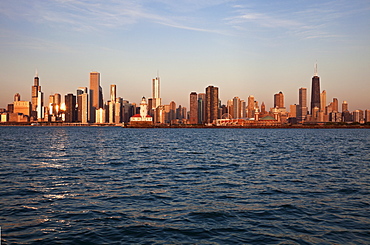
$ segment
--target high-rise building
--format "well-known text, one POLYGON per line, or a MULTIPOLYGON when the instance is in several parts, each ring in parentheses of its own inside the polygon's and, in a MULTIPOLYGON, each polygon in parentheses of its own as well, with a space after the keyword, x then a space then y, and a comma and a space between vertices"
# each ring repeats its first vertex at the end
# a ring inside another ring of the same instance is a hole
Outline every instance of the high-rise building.
POLYGON ((253 95, 250 95, 248 98, 247 113, 247 117, 250 118, 254 118, 255 108, 255 100, 253 95))
POLYGON ((333 112, 338 112, 338 99, 337 98, 333 98, 332 108, 333 112))
POLYGON ((364 112, 361 110, 357 110, 353 111, 353 122, 357 122, 360 123, 364 122, 364 112))
POLYGON ((116 110, 116 85, 112 84, 111 86, 110 84, 110 101, 108 103, 108 122, 111 123, 115 123, 116 117, 115 108, 116 110))
MULTIPOLYGON (((342 106, 342 113, 343 121, 346 122, 352 122, 353 118, 353 115, 349 112, 348 103, 345 101, 343 101, 342 106)), ((366 113, 365 114, 366 116, 366 113)))
POLYGON ((348 111, 348 105, 347 101, 343 101, 342 106, 342 112, 344 112, 348 111))
POLYGON ((96 110, 96 123, 105 123, 106 121, 106 110, 102 108, 100 108, 96 110))
POLYGON ((61 101, 61 94, 57 93, 55 93, 54 96, 54 102, 56 111, 56 115, 58 115, 60 113, 61 101))
POLYGON ((320 97, 320 79, 317 73, 317 63, 315 66, 315 70, 314 75, 312 78, 312 82, 311 99, 311 108, 310 114, 314 117, 316 116, 312 113, 314 108, 316 107, 319 109, 321 108, 320 97))
POLYGON ((160 90, 160 79, 158 75, 155 79, 152 79, 152 109, 156 109, 157 107, 161 105, 160 90))
POLYGON ((265 103, 263 101, 261 104, 261 111, 260 115, 262 116, 266 114, 267 114, 266 109, 265 103))
POLYGON ((114 102, 116 101, 116 86, 117 85, 113 84, 111 85, 110 86, 110 100, 114 102))
POLYGON ((239 97, 234 97, 232 101, 232 112, 230 113, 232 116, 232 118, 237 119, 241 118, 241 101, 239 97))
POLYGON ((303 122, 306 118, 307 114, 307 88, 300 88, 299 91, 299 97, 298 114, 298 120, 299 122, 303 122))
POLYGON ((284 96, 282 92, 280 91, 279 93, 275 94, 274 95, 274 108, 285 108, 284 103, 284 96))
POLYGON ((331 112, 329 115, 329 121, 332 122, 342 122, 343 118, 344 120, 342 113, 338 112, 331 112))
POLYGON ((49 95, 49 105, 48 103, 49 109, 49 115, 51 116, 55 115, 55 104, 54 104, 55 102, 54 95, 49 95))
POLYGON ((36 72, 34 79, 34 83, 32 87, 31 88, 31 102, 32 106, 31 111, 31 116, 34 121, 37 117, 38 98, 39 93, 37 92, 41 91, 41 87, 39 84, 39 79, 37 71, 36 72))
POLYGON ((176 107, 176 119, 183 120, 181 119, 186 119, 186 108, 179 105, 177 109, 176 107), (185 108, 185 110, 183 109, 185 108))
POLYGON ((221 118, 233 118, 233 114, 232 116, 233 110, 233 101, 231 98, 229 101, 228 99, 226 106, 224 106, 224 109, 222 115, 221 113, 221 118), (227 114, 227 116, 225 115, 223 114, 227 114))
POLYGON ((369 123, 370 121, 370 110, 365 110, 365 123, 369 123))
POLYGON ((26 116, 30 116, 31 114, 31 103, 28 101, 14 101, 14 107, 13 112, 16 113, 20 113, 26 116))
POLYGON ((100 85, 100 73, 98 72, 91 72, 90 75, 90 89, 89 93, 90 101, 89 106, 90 104, 89 111, 89 121, 93 123, 96 122, 96 110, 100 108, 103 108, 103 104, 102 89, 100 85))
POLYGON ((187 119, 187 111, 186 107, 182 107, 180 104, 179 106, 176 110, 176 119, 178 119, 182 121, 185 119, 187 119))
POLYGON ((190 97, 190 112, 189 123, 192 124, 198 124, 198 96, 196 92, 191 92, 190 97))
POLYGON ((209 85, 206 89, 206 94, 205 113, 205 122, 209 124, 213 123, 214 120, 218 119, 218 118, 219 98, 218 93, 219 92, 218 87, 210 86, 209 85))
POLYGON ((60 107, 61 101, 61 94, 57 93, 55 93, 54 96, 54 103, 60 107))
POLYGON ((70 93, 70 94, 65 95, 65 122, 75 122, 77 118, 76 107, 76 96, 70 93))
POLYGON ((199 124, 203 124, 205 121, 205 106, 206 94, 204 93, 198 93, 198 122, 199 124))
POLYGON ((114 122, 117 123, 121 123, 123 120, 123 109, 122 111, 123 99, 121 97, 117 97, 119 98, 116 98, 115 109, 114 108, 115 112, 115 117, 114 122))
POLYGON ((241 118, 246 118, 246 111, 247 105, 246 101, 242 100, 241 101, 241 118))
POLYGON ((293 104, 295 105, 290 105, 289 119, 290 118, 297 118, 298 106, 297 104, 293 104))
POLYGON ((169 119, 171 121, 176 119, 176 105, 175 101, 171 101, 169 105, 170 106, 169 119))
MULTIPOLYGON (((148 110, 148 114, 153 117, 153 121, 154 119, 154 113, 153 104, 153 100, 152 98, 148 98, 147 106, 148 110)), ((136 114, 135 112, 134 114, 136 114)))
POLYGON ((36 109, 37 111, 37 119, 40 120, 44 119, 44 96, 43 92, 39 91, 38 90, 37 102, 38 100, 36 109))
POLYGON ((122 122, 124 123, 128 123, 130 119, 130 117, 134 115, 135 114, 133 110, 134 110, 134 108, 132 104, 130 104, 130 102, 126 100, 122 100, 122 122))
POLYGON ((88 109, 89 105, 88 98, 88 88, 86 87, 79 87, 77 90, 77 121, 83 123, 87 123, 88 121, 88 109))
POLYGON ((323 90, 320 95, 320 110, 321 112, 325 112, 326 102, 326 92, 327 91, 323 90))

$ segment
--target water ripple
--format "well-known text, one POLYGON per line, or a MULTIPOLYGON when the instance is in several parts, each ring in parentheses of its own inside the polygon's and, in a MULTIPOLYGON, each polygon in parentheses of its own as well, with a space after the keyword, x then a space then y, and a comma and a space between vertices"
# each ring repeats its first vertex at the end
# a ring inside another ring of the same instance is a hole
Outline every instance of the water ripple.
POLYGON ((325 129, 319 130, 303 129, 142 129, 63 127, 0 127, 0 136, 3 143, 0 147, 1 158, 0 163, 0 222, 2 230, 2 243, 8 244, 218 244, 368 244, 370 240, 370 199, 370 146, 370 130, 364 129, 325 129))

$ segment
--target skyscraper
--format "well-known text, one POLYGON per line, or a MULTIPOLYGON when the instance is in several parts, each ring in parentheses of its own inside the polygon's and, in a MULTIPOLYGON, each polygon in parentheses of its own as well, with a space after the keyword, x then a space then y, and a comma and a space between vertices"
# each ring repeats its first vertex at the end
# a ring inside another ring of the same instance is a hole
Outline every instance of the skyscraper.
POLYGON ((333 98, 332 108, 333 112, 338 112, 339 111, 338 108, 338 99, 337 98, 333 98))
POLYGON ((326 92, 324 89, 321 93, 320 98, 320 110, 321 112, 325 112, 326 102, 326 92))
POLYGON ((76 96, 72 94, 69 94, 65 95, 65 108, 66 106, 65 115, 65 122, 75 122, 76 120, 76 96))
POLYGON ((88 104, 89 106, 88 99, 88 88, 86 87, 79 87, 77 90, 77 121, 83 123, 87 123, 88 121, 88 104))
POLYGON ((39 79, 37 71, 36 72, 34 79, 34 83, 31 89, 31 102, 32 106, 31 111, 31 116, 34 120, 37 118, 37 114, 38 98, 39 93, 37 92, 41 91, 41 87, 39 84, 39 79))
POLYGON ((38 90, 37 103, 37 108, 36 106, 37 114, 37 119, 40 120, 44 119, 44 97, 43 92, 39 91, 38 90))
POLYGON ((49 114, 50 116, 54 116, 55 114, 55 99, 54 95, 49 95, 49 114))
POLYGON ((240 105, 241 103, 241 118, 246 118, 246 113, 247 103, 243 100, 242 99, 240 105))
POLYGON ((122 115, 123 111, 122 109, 123 99, 121 97, 117 97, 119 98, 116 98, 115 107, 114 112, 115 110, 115 117, 114 122, 117 123, 121 123, 122 121, 122 115))
POLYGON ((262 115, 262 116, 266 114, 267 114, 266 109, 265 103, 263 101, 261 104, 261 111, 260 115, 262 115))
POLYGON ((205 122, 205 106, 206 94, 204 93, 198 93, 198 123, 201 124, 205 122))
POLYGON ((198 124, 198 97, 196 92, 191 92, 190 97, 190 112, 189 123, 192 124, 198 124))
POLYGON ((22 113, 23 115, 30 116, 31 112, 31 103, 28 101, 15 101, 13 102, 14 106, 13 111, 15 113, 22 113))
POLYGON ((282 92, 280 90, 280 92, 274 95, 274 108, 284 108, 284 96, 282 92))
POLYGON ((117 101, 116 100, 116 86, 115 84, 111 84, 110 87, 110 100, 113 102, 117 101))
POLYGON ((344 112, 348 111, 348 105, 347 101, 343 101, 342 106, 342 112, 344 112))
POLYGON ((366 123, 370 122, 370 110, 365 110, 364 117, 365 123, 366 123))
POLYGON ((205 113, 205 122, 209 124, 213 123, 214 120, 218 119, 218 107, 219 102, 218 91, 218 87, 210 86, 209 85, 206 89, 206 94, 205 113))
POLYGON ((250 95, 248 98, 247 113, 247 117, 252 118, 254 118, 255 108, 255 100, 253 95, 250 95))
POLYGON ((299 91, 299 97, 298 114, 298 120, 299 122, 303 122, 306 118, 307 114, 307 88, 300 88, 299 91))
POLYGON ((110 100, 108 106, 108 122, 110 123, 114 123, 115 121, 115 114, 116 92, 116 85, 112 84, 111 86, 110 84, 110 100))
POLYGON ((316 106, 319 110, 321 108, 320 99, 320 79, 317 73, 317 63, 315 66, 314 76, 312 77, 312 81, 311 100, 311 110, 310 112, 313 117, 317 117, 316 116, 311 113, 315 110, 313 110, 316 106))
POLYGON ((232 116, 232 118, 237 119, 241 118, 241 101, 239 97, 234 97, 232 101, 232 109, 233 111, 231 113, 229 112, 232 116))
POLYGON ((90 75, 90 90, 89 94, 90 94, 89 98, 90 96, 89 120, 90 122, 95 123, 96 119, 96 110, 103 107, 102 89, 100 85, 100 73, 96 72, 91 72, 90 75))
POLYGON ((56 113, 57 116, 60 112, 61 102, 61 94, 57 93, 55 93, 54 96, 54 101, 56 113))
POLYGON ((152 105, 152 109, 156 109, 157 107, 161 105, 160 90, 160 79, 158 75, 156 78, 152 80, 152 100, 153 98, 152 105))
POLYGON ((171 101, 169 105, 170 107, 169 120, 171 121, 176 119, 176 103, 173 101, 171 101))

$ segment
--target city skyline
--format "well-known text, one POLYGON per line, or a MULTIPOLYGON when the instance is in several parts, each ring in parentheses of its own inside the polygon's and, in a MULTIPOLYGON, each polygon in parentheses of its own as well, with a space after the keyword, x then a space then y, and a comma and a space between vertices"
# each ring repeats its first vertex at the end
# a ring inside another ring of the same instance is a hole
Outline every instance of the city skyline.
POLYGON ((147 125, 150 118, 150 124, 190 124, 221 125, 225 126, 238 124, 243 125, 256 122, 269 125, 292 123, 325 123, 329 122, 340 123, 368 123, 370 119, 370 111, 359 109, 350 112, 347 101, 342 102, 342 111, 339 111, 339 103, 338 98, 333 98, 332 102, 327 104, 326 91, 320 92, 320 78, 317 71, 317 64, 315 64, 314 74, 312 78, 311 105, 311 111, 308 111, 307 102, 307 88, 300 87, 299 92, 299 102, 290 105, 288 110, 285 105, 284 92, 274 94, 274 105, 267 110, 264 102, 260 103, 253 95, 248 96, 247 101, 236 96, 225 103, 219 98, 219 88, 211 85, 205 88, 205 93, 190 92, 189 108, 179 104, 176 109, 176 102, 172 101, 166 105, 161 103, 160 92, 160 76, 152 80, 152 96, 147 103, 144 95, 140 104, 140 111, 144 102, 148 114, 140 112, 139 116, 137 103, 125 100, 121 97, 117 97, 117 85, 111 84, 109 88, 110 99, 104 100, 103 95, 103 89, 100 85, 100 72, 90 72, 90 88, 80 86, 76 90, 76 95, 69 93, 64 96, 64 103, 61 99, 63 96, 57 93, 49 95, 48 103, 44 102, 44 94, 41 89, 40 81, 37 70, 31 88, 32 102, 21 100, 21 96, 18 92, 14 96, 14 102, 7 105, 7 109, 1 108, 1 122, 54 122, 79 123, 118 124, 132 122, 137 126, 147 125))
POLYGON ((193 91, 202 92, 209 84, 221 88, 219 96, 224 103, 235 96, 245 100, 251 95, 269 108, 273 106, 273 95, 282 90, 286 105, 298 103, 297 89, 305 87, 311 95, 311 80, 313 73, 313 64, 317 61, 322 90, 326 90, 328 101, 335 97, 342 103, 345 99, 349 104, 349 110, 369 108, 370 74, 368 67, 370 54, 368 24, 370 20, 370 3, 366 1, 302 1, 298 3, 290 1, 245 2, 241 1, 184 1, 177 3, 163 0, 150 2, 106 1, 84 2, 76 0, 64 2, 56 1, 1 1, 0 6, 1 34, 0 45, 0 76, 2 88, 0 92, 0 107, 5 107, 16 93, 20 93, 23 99, 31 101, 29 89, 30 79, 38 68, 44 96, 57 93, 63 94, 74 93, 77 86, 89 86, 88 72, 96 71, 102 74, 101 81, 105 101, 109 96, 109 84, 117 84, 117 94, 129 101, 139 103, 141 96, 151 97, 150 83, 156 72, 160 70, 162 103, 167 104, 172 100, 189 108, 188 94, 193 91))
MULTIPOLYGON (((298 99, 289 105, 301 105, 301 90, 305 88, 306 93, 310 96, 310 104, 311 106, 306 109, 308 112, 312 112, 312 105, 314 104, 322 111, 327 106, 326 101, 326 90, 320 89, 320 77, 317 71, 317 62, 314 66, 314 72, 311 78, 311 84, 307 87, 302 86, 298 89, 297 98, 298 99), (319 104, 313 102, 312 96, 319 99, 319 104), (315 86, 315 92, 312 93, 313 89, 308 88, 311 86, 315 86)), ((90 82, 90 89, 89 94, 96 90, 98 91, 94 97, 98 96, 98 102, 94 102, 89 99, 89 103, 96 104, 93 108, 102 108, 104 103, 108 101, 112 101, 112 95, 114 98, 119 97, 125 100, 127 100, 117 93, 117 84, 112 84, 106 85, 106 92, 103 85, 100 80, 101 73, 96 71, 89 72, 90 82)), ((37 118, 38 111, 35 110, 39 101, 44 105, 44 91, 42 91, 38 71, 36 70, 33 80, 33 86, 31 86, 30 101, 32 105, 32 111, 35 111, 34 117, 37 118), (35 92, 37 96, 37 89, 42 95, 42 99, 34 96, 35 92)), ((283 108, 286 102, 285 93, 280 91, 271 95, 272 100, 271 104, 264 101, 260 100, 251 94, 245 97, 241 97, 240 99, 249 101, 250 100, 254 101, 255 99, 264 106, 267 104, 267 108, 281 107, 281 103, 283 103, 283 108)), ((159 96, 160 92, 160 81, 161 79, 158 74, 151 82, 151 93, 152 97, 145 95, 141 95, 148 98, 153 98, 153 96, 159 96)), ((347 109, 350 109, 351 102, 345 99, 339 100, 335 97, 329 98, 329 102, 332 98, 336 103, 336 108, 338 108, 338 103, 343 103, 344 101, 347 105, 347 109)), ((72 94, 79 95, 81 89, 87 89, 87 87, 77 87, 64 95, 72 94)), ((175 100, 162 102, 162 99, 157 97, 156 100, 162 105, 174 102, 181 106, 182 105, 175 100)), ((220 95, 221 93, 217 91, 221 104, 226 105, 231 98, 223 100, 220 95)), ((12 97, 17 96, 22 96, 22 101, 29 101, 23 95, 15 91, 12 97)), ((188 97, 188 100, 183 106, 190 109, 191 100, 188 97)), ((200 91, 191 90, 188 94, 194 93, 204 93, 206 88, 200 91)), ((137 100, 129 101, 131 103, 140 104, 137 100)), ((4 106, 0 108, 6 108, 11 101, 8 101, 4 106)), ((90 109, 89 118, 95 113, 90 109)), ((367 109, 368 107, 352 109, 352 111, 359 109, 367 109)), ((207 87, 219 87, 215 86, 210 83, 207 87)), ((53 96, 53 94, 46 94, 46 99, 49 96, 53 96)), ((234 95, 234 99, 240 97, 234 95)), ((66 103, 63 98, 62 102, 66 103)), ((57 92, 55 94, 61 94, 57 92)), ((90 121, 96 121, 94 119, 90 121)))

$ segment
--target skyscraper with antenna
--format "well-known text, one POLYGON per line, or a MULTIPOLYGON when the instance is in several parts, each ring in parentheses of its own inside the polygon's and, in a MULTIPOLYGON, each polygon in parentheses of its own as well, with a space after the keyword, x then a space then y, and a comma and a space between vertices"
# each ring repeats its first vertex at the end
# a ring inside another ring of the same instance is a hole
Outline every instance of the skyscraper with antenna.
POLYGON ((43 100, 40 101, 39 96, 41 91, 41 87, 39 83, 39 79, 37 70, 36 68, 35 74, 33 87, 32 85, 31 90, 31 104, 32 102, 31 117, 32 119, 36 120, 38 116, 37 107, 38 109, 39 102, 43 103, 43 100))
POLYGON ((317 63, 315 63, 314 70, 314 76, 312 77, 312 81, 311 100, 311 108, 310 113, 315 119, 316 115, 313 115, 314 108, 317 107, 317 110, 320 110, 321 106, 320 99, 320 79, 318 75, 317 68, 317 63))
POLYGON ((157 72, 157 77, 154 79, 152 79, 152 109, 156 109, 157 107, 161 105, 160 90, 160 83, 159 72, 157 72))

